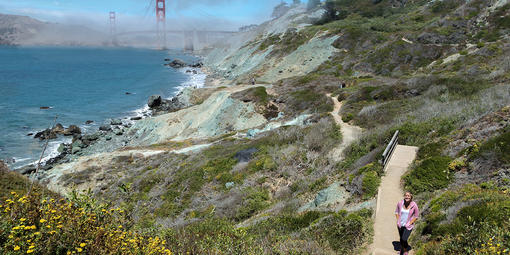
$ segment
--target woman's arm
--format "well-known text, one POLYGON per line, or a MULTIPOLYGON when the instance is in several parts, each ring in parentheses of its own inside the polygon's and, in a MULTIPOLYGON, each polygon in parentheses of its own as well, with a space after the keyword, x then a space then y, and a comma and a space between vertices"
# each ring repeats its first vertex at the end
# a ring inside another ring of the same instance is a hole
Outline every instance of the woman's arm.
POLYGON ((419 215, 419 209, 417 204, 415 202, 415 205, 413 209, 414 209, 413 212, 413 217, 412 217, 410 222, 409 222, 411 225, 415 223, 414 222, 418 219, 419 215))
POLYGON ((397 223, 398 225, 399 219, 400 214, 399 216, 400 209, 399 207, 400 203, 401 202, 397 203, 397 206, 395 212, 397 223))

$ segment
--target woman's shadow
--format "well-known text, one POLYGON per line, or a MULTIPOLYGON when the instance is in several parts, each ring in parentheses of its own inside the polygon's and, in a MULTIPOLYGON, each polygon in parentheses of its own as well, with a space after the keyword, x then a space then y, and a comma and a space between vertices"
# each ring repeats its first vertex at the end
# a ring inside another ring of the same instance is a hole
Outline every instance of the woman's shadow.
MULTIPOLYGON (((395 251, 400 251, 401 249, 401 245, 399 241, 393 241, 392 244, 394 248, 395 251)), ((409 246, 409 250, 412 250, 412 247, 409 246)))

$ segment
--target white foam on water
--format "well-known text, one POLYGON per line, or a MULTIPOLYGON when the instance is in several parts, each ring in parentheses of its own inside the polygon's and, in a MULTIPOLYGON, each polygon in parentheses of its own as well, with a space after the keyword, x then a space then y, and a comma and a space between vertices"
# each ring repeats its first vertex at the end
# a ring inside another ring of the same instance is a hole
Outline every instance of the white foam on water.
MULTIPOLYGON (((184 68, 180 68, 179 71, 187 76, 188 80, 182 83, 179 86, 175 87, 176 90, 173 95, 164 99, 170 99, 175 96, 179 94, 184 89, 188 87, 201 88, 205 86, 205 82, 207 77, 207 74, 203 72, 200 68, 195 68, 188 67, 184 68), (196 74, 192 72, 196 70, 196 74)), ((147 104, 143 104, 145 105, 141 108, 136 109, 130 112, 131 114, 126 118, 135 117, 140 117, 144 118, 147 115, 151 116, 151 111, 147 104)))
POLYGON ((14 157, 12 158, 16 161, 14 162, 17 163, 28 161, 33 159, 31 158, 23 158, 14 157))
POLYGON ((199 68, 193 68, 187 67, 189 68, 184 68, 180 69, 181 72, 187 75, 188 75, 188 81, 184 82, 181 86, 178 87, 180 92, 183 88, 187 87, 200 88, 204 87, 207 75, 199 68), (195 75, 193 72, 194 70, 196 73, 195 75))
MULTIPOLYGON (((42 159, 41 160, 41 165, 43 165, 50 159, 55 157, 59 155, 58 149, 61 143, 70 143, 72 142, 72 138, 61 138, 61 139, 49 142, 45 152, 42 159)), ((37 159, 37 160, 30 163, 24 164, 22 167, 24 166, 34 164, 32 165, 37 165, 39 161, 39 159, 37 159)))

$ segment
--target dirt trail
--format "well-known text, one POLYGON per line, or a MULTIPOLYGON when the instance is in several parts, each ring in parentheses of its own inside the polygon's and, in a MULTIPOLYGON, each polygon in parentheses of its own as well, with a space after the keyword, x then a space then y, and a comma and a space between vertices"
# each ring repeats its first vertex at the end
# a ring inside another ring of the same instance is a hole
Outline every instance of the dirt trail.
POLYGON ((344 122, 339 114, 340 110, 342 106, 342 103, 338 101, 337 97, 332 97, 331 94, 326 94, 333 100, 334 104, 334 109, 331 113, 336 123, 340 126, 342 135, 342 141, 340 145, 335 148, 330 152, 329 157, 334 159, 338 161, 342 160, 343 156, 343 152, 349 145, 355 141, 361 136, 362 132, 362 128, 355 126, 349 124, 344 122))
POLYGON ((394 249, 392 242, 399 240, 399 237, 396 225, 395 210, 397 202, 404 198, 400 183, 401 177, 406 171, 415 158, 418 148, 413 146, 397 145, 393 154, 385 170, 385 176, 383 176, 378 193, 376 213, 374 229, 374 241, 369 254, 378 255, 392 254, 393 255, 398 254, 394 249))

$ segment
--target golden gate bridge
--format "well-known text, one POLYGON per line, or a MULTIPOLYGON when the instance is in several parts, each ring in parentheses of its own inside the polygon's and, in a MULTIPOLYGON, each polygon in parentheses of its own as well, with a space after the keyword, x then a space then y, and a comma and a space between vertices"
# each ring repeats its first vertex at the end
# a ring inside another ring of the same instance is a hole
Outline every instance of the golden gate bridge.
MULTIPOLYGON (((224 38, 235 33, 234 31, 210 30, 166 30, 166 4, 165 0, 155 0, 156 28, 155 30, 143 30, 122 32, 118 33, 117 30, 117 21, 116 12, 112 11, 109 14, 111 45, 119 45, 119 41, 118 38, 123 36, 137 34, 155 34, 157 47, 160 49, 167 49, 167 34, 180 35, 183 39, 183 48, 187 51, 192 51, 198 48, 197 45, 202 46, 208 46, 209 41, 220 38, 224 38)), ((154 0, 150 1, 149 8, 150 9, 154 0)))

